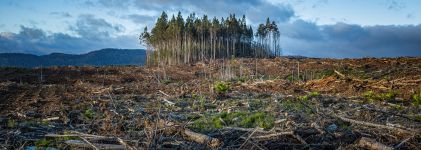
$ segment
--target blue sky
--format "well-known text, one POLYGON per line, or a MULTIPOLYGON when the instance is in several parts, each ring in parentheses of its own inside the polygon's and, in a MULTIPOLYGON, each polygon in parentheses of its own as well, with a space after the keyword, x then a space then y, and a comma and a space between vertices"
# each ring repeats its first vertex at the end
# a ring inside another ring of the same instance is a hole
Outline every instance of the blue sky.
POLYGON ((0 0, 0 52, 18 52, 38 54, 46 54, 54 52, 71 53, 83 53, 103 48, 142 48, 137 39, 139 34, 145 26, 151 27, 158 16, 163 10, 170 14, 181 11, 185 16, 190 13, 205 14, 211 16, 224 17, 232 13, 240 15, 245 14, 249 23, 255 25, 264 21, 267 16, 278 22, 282 35, 282 47, 285 55, 301 55, 313 57, 332 57, 336 58, 353 57, 385 57, 408 56, 421 56, 421 0, 249 0, 245 1, 237 0, 102 0, 0 0))

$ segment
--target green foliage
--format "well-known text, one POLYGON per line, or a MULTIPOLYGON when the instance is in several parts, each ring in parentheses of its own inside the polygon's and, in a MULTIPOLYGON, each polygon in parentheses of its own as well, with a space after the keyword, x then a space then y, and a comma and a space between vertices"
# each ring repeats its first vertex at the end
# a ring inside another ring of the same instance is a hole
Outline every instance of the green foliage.
POLYGON ((37 148, 37 149, 41 149, 55 145, 54 144, 54 140, 50 139, 43 139, 36 141, 35 144, 37 148))
POLYGON ((412 96, 412 104, 417 107, 420 108, 421 108, 421 88, 420 91, 412 96))
POLYGON ((367 91, 363 93, 363 96, 367 102, 371 103, 375 101, 389 101, 395 99, 395 98, 397 94, 396 92, 392 91, 390 91, 386 93, 374 93, 376 92, 369 90, 371 91, 367 91))
POLYGON ((219 94, 224 94, 228 92, 229 88, 230 88, 228 84, 224 82, 216 82, 214 86, 214 90, 219 94))
POLYGON ((316 77, 320 79, 325 77, 332 76, 334 73, 334 71, 330 69, 324 69, 326 70, 322 70, 320 73, 316 74, 317 76, 316 77))
POLYGON ((281 50, 279 41, 280 35, 279 29, 274 21, 266 23, 259 26, 258 34, 254 34, 251 26, 247 24, 245 16, 238 18, 235 14, 231 14, 224 19, 219 20, 216 18, 210 19, 206 14, 201 17, 197 17, 194 13, 190 15, 184 20, 180 12, 175 16, 170 17, 164 11, 157 20, 149 34, 147 27, 139 37, 140 43, 149 49, 153 48, 154 50, 147 54, 149 65, 166 64, 172 65, 174 64, 189 63, 211 59, 226 58, 249 57, 262 57, 279 56, 281 50), (254 40, 255 36, 260 39, 256 42, 254 40))
POLYGON ((61 137, 53 138, 55 137, 49 138, 45 138, 35 141, 35 143, 34 143, 37 149, 48 149, 53 147, 57 149, 67 149, 65 148, 69 146, 63 142, 69 140, 80 140, 80 138, 79 137, 69 136, 63 136, 65 137, 61 137))
POLYGON ((375 94, 374 92, 370 90, 371 91, 367 91, 363 93, 363 96, 366 100, 367 101, 370 103, 374 102, 375 94))
POLYGON ((93 119, 93 118, 95 114, 95 112, 91 109, 86 109, 84 113, 84 116, 88 119, 93 119))
POLYGON ((10 128, 15 128, 17 124, 17 122, 13 119, 8 119, 7 122, 7 127, 10 128))
POLYGON ((195 121, 194 122, 191 126, 193 128, 197 130, 204 131, 208 131, 221 128, 224 126, 232 126, 248 128, 260 127, 265 129, 269 129, 273 127, 274 125, 275 118, 271 115, 263 112, 233 112, 231 113, 223 112, 214 116, 202 117, 195 121))
POLYGON ((319 92, 315 91, 312 92, 307 96, 312 97, 317 97, 321 95, 319 92))
POLYGON ((204 96, 194 96, 195 99, 197 99, 197 102, 195 101, 192 107, 193 109, 203 111, 207 108, 205 107, 206 103, 206 100, 204 96))
POLYGON ((249 100, 249 109, 252 111, 258 110, 265 106, 265 104, 263 100, 257 99, 251 99, 253 100, 249 100))
POLYGON ((309 114, 313 113, 312 112, 312 110, 304 105, 304 104, 308 103, 308 96, 301 96, 301 99, 300 97, 296 100, 289 100, 291 99, 282 100, 280 104, 282 108, 283 108, 288 111, 303 112, 309 114))
POLYGON ((161 80, 161 83, 167 85, 172 82, 172 80, 168 78, 161 80))

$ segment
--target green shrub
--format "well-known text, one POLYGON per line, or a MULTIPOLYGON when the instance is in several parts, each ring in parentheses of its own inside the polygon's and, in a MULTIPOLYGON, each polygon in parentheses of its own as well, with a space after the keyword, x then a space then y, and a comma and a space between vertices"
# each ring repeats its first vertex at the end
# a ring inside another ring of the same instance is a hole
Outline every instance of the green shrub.
POLYGON ((421 108, 421 88, 420 91, 412 96, 412 104, 417 107, 421 108))
POLYGON ((230 88, 228 84, 224 82, 216 82, 214 86, 214 90, 219 94, 224 94, 228 92, 229 88, 230 88))
POLYGON ((95 114, 93 110, 91 109, 86 109, 84 113, 84 116, 89 119, 93 119, 93 118, 95 114))

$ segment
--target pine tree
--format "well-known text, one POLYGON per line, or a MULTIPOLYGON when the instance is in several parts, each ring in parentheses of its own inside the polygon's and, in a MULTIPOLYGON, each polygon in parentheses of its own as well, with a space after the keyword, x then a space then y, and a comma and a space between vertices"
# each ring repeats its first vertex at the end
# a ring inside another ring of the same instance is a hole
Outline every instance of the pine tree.
POLYGON ((148 51, 147 63, 150 65, 174 65, 185 64, 200 61, 213 61, 220 58, 225 59, 240 57, 264 57, 279 56, 280 52, 279 39, 280 35, 279 30, 274 21, 271 22, 269 18, 266 19, 266 23, 259 25, 255 36, 252 27, 247 24, 245 15, 237 19, 235 14, 231 14, 226 19, 222 18, 219 20, 215 17, 209 21, 207 14, 198 19, 193 12, 184 20, 180 11, 176 16, 172 15, 171 19, 168 22, 168 16, 164 11, 159 18, 158 18, 154 28, 153 27, 150 34, 146 28, 139 38, 142 44, 147 47, 148 51), (256 36, 256 41, 253 40, 256 36))

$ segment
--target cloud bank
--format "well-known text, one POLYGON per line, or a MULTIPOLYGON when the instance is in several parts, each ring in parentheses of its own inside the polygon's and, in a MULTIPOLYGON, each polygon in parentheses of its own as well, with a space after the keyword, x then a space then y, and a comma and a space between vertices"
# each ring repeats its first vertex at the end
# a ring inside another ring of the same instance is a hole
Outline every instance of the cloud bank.
MULTIPOLYGON (((266 0, 178 0, 79 0, 80 4, 90 8, 95 8, 118 17, 119 21, 116 23, 105 17, 100 17, 92 11, 93 14, 86 14, 76 15, 70 12, 60 11, 49 12, 49 16, 71 19, 75 20, 68 24, 68 32, 64 33, 57 32, 53 33, 41 28, 20 25, 20 32, 0 32, 0 52, 20 52, 38 54, 45 54, 53 52, 74 53, 82 53, 98 49, 110 47, 119 48, 140 48, 137 32, 130 33, 135 26, 140 33, 145 24, 151 27, 160 13, 164 10, 171 14, 181 11, 184 16, 194 12, 199 15, 206 14, 211 18, 215 16, 219 18, 228 16, 231 12, 239 15, 246 14, 248 22, 255 26, 259 23, 265 22, 266 16, 278 22, 281 33, 281 45, 285 55, 300 55, 314 57, 332 57, 337 58, 354 57, 385 57, 408 56, 421 56, 421 25, 387 25, 365 26, 340 22, 329 25, 319 25, 314 22, 301 19, 290 4, 278 3, 272 3, 266 0), (131 25, 125 24, 123 20, 131 22, 131 25)), ((405 8, 405 4, 398 0, 386 0, 387 9, 398 11, 405 8)), ((313 7, 317 7, 330 4, 327 0, 317 0, 313 7)))
POLYGON ((286 54, 293 55, 301 55, 315 57, 325 57, 344 58, 348 57, 352 58, 359 57, 388 57, 411 56, 421 56, 421 25, 416 25, 396 26, 392 25, 386 26, 362 26, 353 24, 339 23, 332 25, 323 25, 319 26, 313 23, 300 20, 289 23, 283 24, 280 28, 282 34, 283 46, 286 54))
POLYGON ((19 52, 19 53, 44 54, 48 54, 54 52, 71 53, 69 54, 83 53, 104 48, 118 48, 135 47, 138 45, 137 36, 124 35, 116 36, 116 33, 123 31, 125 28, 117 24, 115 25, 108 22, 103 19, 96 18, 92 15, 80 15, 75 25, 71 26, 69 30, 74 32, 76 34, 54 33, 49 33, 41 29, 21 26, 21 30, 19 33, 5 32, 0 33, 0 53, 14 53, 19 52))

